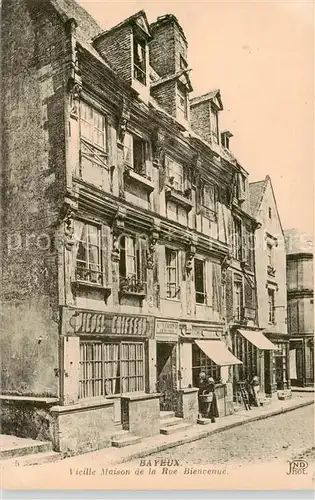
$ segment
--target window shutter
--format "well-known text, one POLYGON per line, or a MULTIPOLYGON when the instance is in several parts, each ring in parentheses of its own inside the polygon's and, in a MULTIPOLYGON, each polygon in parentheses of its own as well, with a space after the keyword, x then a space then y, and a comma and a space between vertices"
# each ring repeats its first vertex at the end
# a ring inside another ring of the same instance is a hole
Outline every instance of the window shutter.
POLYGON ((152 178, 152 159, 151 144, 149 141, 145 141, 145 160, 146 174, 151 180, 152 178))
POLYGON ((202 201, 203 195, 203 184, 199 174, 196 180, 196 214, 200 214, 201 212, 202 201))
POLYGON ((145 282, 147 282, 147 271, 146 252, 146 241, 143 239, 139 238, 139 245, 140 259, 140 263, 141 267, 140 274, 141 279, 145 282))
POLYGON ((221 269, 220 265, 216 263, 212 263, 212 287, 213 291, 212 300, 213 309, 221 314, 222 312, 222 305, 221 284, 221 269))
POLYGON ((159 245, 158 251, 159 257, 159 263, 158 270, 159 280, 158 280, 160 287, 160 297, 162 298, 166 298, 166 267, 165 250, 165 246, 163 245, 159 245))
POLYGON ((233 318, 233 278, 232 271, 228 270, 226 272, 226 315, 227 321, 231 321, 233 318))
POLYGON ((254 291, 250 283, 245 279, 244 282, 244 288, 245 308, 254 309, 255 304, 254 301, 254 291))
POLYGON ((102 268, 104 275, 104 284, 109 284, 111 280, 110 272, 111 258, 111 247, 112 249, 111 238, 110 229, 107 225, 102 227, 101 236, 101 240, 102 262, 102 268))

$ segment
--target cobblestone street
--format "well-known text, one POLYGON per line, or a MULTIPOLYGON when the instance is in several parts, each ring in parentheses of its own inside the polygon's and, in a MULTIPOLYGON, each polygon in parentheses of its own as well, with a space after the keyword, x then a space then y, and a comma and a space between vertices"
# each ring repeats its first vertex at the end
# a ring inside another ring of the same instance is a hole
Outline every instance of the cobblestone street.
MULTIPOLYGON (((188 464, 241 464, 245 464, 270 461, 279 459, 284 460, 294 457, 306 450, 308 450, 314 446, 314 406, 310 405, 284 414, 254 422, 213 435, 207 438, 166 450, 151 457, 178 459, 181 465, 188 464)), ((314 452, 306 454, 312 460, 314 456, 314 452)))

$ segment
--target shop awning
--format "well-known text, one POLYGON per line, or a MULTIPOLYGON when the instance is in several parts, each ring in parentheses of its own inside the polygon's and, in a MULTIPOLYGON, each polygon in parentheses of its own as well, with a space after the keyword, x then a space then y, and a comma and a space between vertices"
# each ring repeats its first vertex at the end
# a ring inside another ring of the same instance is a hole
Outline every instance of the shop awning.
POLYGON ((216 364, 219 366, 227 366, 239 364, 243 363, 238 359, 229 351, 224 342, 220 340, 195 340, 196 345, 216 364))
POLYGON ((238 332, 252 344, 256 347, 261 350, 277 350, 277 348, 270 340, 265 337, 261 331, 257 331, 245 330, 239 329, 238 332))

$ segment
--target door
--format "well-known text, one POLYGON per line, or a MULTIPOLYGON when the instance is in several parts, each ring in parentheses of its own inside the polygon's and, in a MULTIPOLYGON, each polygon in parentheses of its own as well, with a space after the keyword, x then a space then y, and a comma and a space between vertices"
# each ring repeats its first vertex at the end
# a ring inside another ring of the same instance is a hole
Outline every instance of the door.
POLYGON ((175 349, 175 344, 171 343, 163 342, 157 342, 157 391, 161 394, 160 399, 160 411, 173 411, 173 400, 174 374, 174 370, 176 370, 175 349))

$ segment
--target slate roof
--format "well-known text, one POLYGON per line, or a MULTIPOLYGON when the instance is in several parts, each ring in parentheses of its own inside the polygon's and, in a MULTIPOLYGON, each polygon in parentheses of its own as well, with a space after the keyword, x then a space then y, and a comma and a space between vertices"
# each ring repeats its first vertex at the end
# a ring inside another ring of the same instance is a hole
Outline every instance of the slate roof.
POLYGON ((250 183, 249 184, 250 207, 250 208, 252 216, 255 217, 257 216, 262 200, 266 188, 268 183, 268 176, 263 180, 250 183))
POLYGON ((50 2, 65 20, 73 18, 75 19, 78 25, 77 30, 77 36, 80 41, 85 42, 91 41, 93 37, 94 37, 103 31, 101 27, 89 13, 74 0, 49 0, 50 2))

